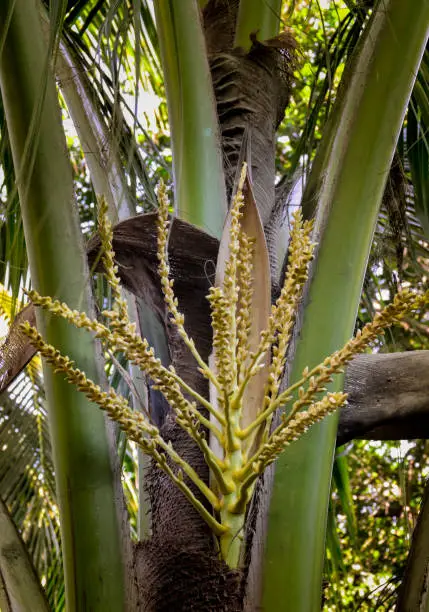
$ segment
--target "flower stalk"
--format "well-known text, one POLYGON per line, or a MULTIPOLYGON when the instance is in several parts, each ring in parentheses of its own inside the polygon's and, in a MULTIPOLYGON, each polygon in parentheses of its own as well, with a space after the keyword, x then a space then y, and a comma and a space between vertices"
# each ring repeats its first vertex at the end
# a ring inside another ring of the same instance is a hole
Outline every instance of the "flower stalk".
POLYGON ((429 302, 429 293, 418 295, 408 290, 398 293, 393 301, 344 346, 311 370, 305 369, 300 380, 281 393, 280 388, 288 347, 297 311, 306 281, 314 247, 311 241, 312 223, 303 220, 300 212, 295 213, 289 251, 289 267, 280 296, 272 308, 267 329, 262 332, 259 345, 254 353, 249 352, 253 299, 252 274, 255 253, 252 236, 247 236, 240 225, 244 207, 243 189, 248 170, 244 164, 236 194, 232 202, 228 257, 223 282, 211 288, 208 296, 212 318, 214 365, 211 369, 203 360, 185 329, 185 320, 175 296, 167 256, 169 219, 166 193, 163 184, 159 189, 158 254, 161 287, 171 320, 194 358, 198 369, 217 389, 217 406, 187 385, 172 368, 165 368, 145 339, 140 337, 128 318, 126 301, 122 300, 112 244, 113 232, 103 199, 99 206, 99 224, 104 270, 114 298, 114 309, 101 312, 106 324, 31 290, 29 296, 35 305, 63 318, 77 327, 91 331, 112 354, 121 353, 150 377, 169 403, 179 424, 197 444, 210 470, 211 486, 205 483, 185 460, 162 437, 157 427, 149 421, 148 411, 133 411, 126 400, 111 389, 106 393, 74 365, 72 361, 45 342, 39 333, 27 323, 22 326, 23 331, 49 364, 109 415, 136 444, 171 478, 218 537, 220 554, 230 567, 239 567, 242 554, 246 511, 257 479, 268 466, 275 461, 287 446, 300 437, 314 424, 344 405, 348 396, 343 392, 326 393, 326 386, 358 352, 362 352, 388 327, 429 302), (266 354, 272 355, 265 381, 263 401, 250 425, 243 427, 244 416, 250 408, 242 400, 249 381, 265 366, 263 359, 266 354), (207 429, 216 439, 222 454, 214 452, 206 438, 207 429), (271 432, 272 416, 277 409, 282 409, 281 423, 271 432), (256 447, 253 443, 256 431, 261 431, 256 447), (214 420, 207 419, 201 409, 213 416, 214 420), (198 489, 198 496, 192 491, 192 484, 198 489))

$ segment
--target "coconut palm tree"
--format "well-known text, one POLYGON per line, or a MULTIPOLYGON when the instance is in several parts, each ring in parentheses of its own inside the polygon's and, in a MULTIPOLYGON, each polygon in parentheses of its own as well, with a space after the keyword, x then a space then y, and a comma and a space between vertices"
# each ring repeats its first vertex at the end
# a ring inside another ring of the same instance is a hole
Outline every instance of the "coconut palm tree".
MULTIPOLYGON (((100 243, 96 236, 84 249, 54 75, 75 124, 96 193, 104 196, 115 228, 112 241, 131 316, 164 362, 204 397, 208 397, 207 385, 169 322, 156 279, 156 215, 135 216, 137 202, 144 202, 146 212, 156 206, 154 165, 169 173, 156 144, 146 137, 140 147, 136 109, 129 109, 119 87, 126 77, 156 93, 165 83, 173 162, 174 220, 170 237, 170 253, 180 307, 187 317, 187 329, 207 362, 211 348, 209 312, 203 301, 208 288, 206 261, 216 261, 226 215, 243 161, 247 161, 257 209, 265 234, 269 266, 258 280, 257 292, 267 285, 275 300, 284 279, 289 230, 287 218, 288 187, 295 173, 307 163, 301 208, 306 219, 313 219, 318 246, 304 302, 296 323, 281 384, 294 383, 306 366, 310 368, 346 343, 354 329, 366 268, 385 188, 393 158, 401 160, 422 225, 428 224, 427 183, 428 164, 426 135, 429 3, 425 0, 384 0, 350 8, 323 44, 302 137, 293 136, 288 172, 276 183, 276 137, 290 97, 294 68, 299 60, 294 35, 281 24, 282 1, 210 0, 156 0, 152 5, 144 0, 117 3, 6 0, 0 8, 0 80, 2 100, 2 164, 8 204, 2 232, 3 273, 15 295, 23 282, 27 256, 33 288, 92 315, 94 311, 88 260, 94 270, 100 243), (338 88, 339 72, 345 60, 346 66, 338 88)), ((144 508, 151 512, 151 535, 133 544, 123 499, 116 442, 119 434, 88 401, 45 364, 43 372, 50 436, 37 424, 45 451, 35 453, 31 468, 43 474, 43 495, 31 481, 23 502, 58 500, 66 601, 69 610, 204 610, 319 610, 333 454, 337 437, 338 417, 331 416, 286 450, 273 469, 260 478, 246 516, 244 553, 237 569, 220 561, 209 529, 172 482, 153 465, 146 466, 140 482, 140 535, 145 536, 144 508)), ((97 383, 106 385, 100 348, 85 332, 38 310, 36 323, 45 340, 70 357, 97 383)), ((174 419, 166 402, 131 369, 134 385, 149 395, 152 415, 164 436, 207 484, 210 476, 201 456, 174 419)), ((17 585, 16 572, 2 573, 5 609, 25 608, 39 591, 38 610, 47 608, 24 554, 20 556, 27 586, 17 585)), ((4 346, 4 384, 36 384, 19 372, 30 350, 15 327, 4 346)), ((387 418, 382 411, 370 414, 368 394, 353 422, 352 400, 338 431, 343 440, 375 428, 387 418)), ((61 609, 61 595, 54 586, 60 575, 51 557, 45 571, 51 608, 61 609)), ((378 361, 365 359, 377 387, 386 386, 384 405, 392 406, 386 371, 378 361)), ((33 438, 35 413, 22 411, 22 427, 28 432, 25 448, 40 448, 33 438)), ((389 415, 391 419, 413 418, 418 408, 410 392, 407 404, 389 415)), ((425 353, 396 362, 396 372, 428 363, 425 353)), ((53 526, 43 544, 47 552, 59 538, 53 526)), ((21 392, 6 388, 9 405, 19 405, 21 392)), ((10 416, 11 436, 18 426, 10 416)), ((406 391, 407 376, 399 377, 406 391)))

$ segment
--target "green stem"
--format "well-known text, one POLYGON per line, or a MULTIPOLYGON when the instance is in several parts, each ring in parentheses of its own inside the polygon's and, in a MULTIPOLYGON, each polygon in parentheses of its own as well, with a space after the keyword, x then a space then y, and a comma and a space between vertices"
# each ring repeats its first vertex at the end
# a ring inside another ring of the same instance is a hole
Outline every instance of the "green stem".
POLYGON ((251 46, 250 34, 257 32, 257 38, 262 41, 273 37, 277 35, 279 30, 282 0, 241 0, 239 6, 234 44, 248 51, 251 46))
MULTIPOLYGON (((320 147, 304 198, 304 211, 311 210, 311 198, 318 200, 317 227, 323 231, 291 378, 292 383, 300 377, 305 365, 311 367, 345 343, 352 333, 374 229, 386 179, 409 98, 427 39, 429 18, 429 2, 425 0, 384 0, 377 5, 346 75, 342 91, 320 147)), ((263 608, 265 612, 288 610, 307 612, 319 610, 324 556, 326 523, 337 418, 331 417, 318 425, 286 450, 278 461, 270 509, 263 589, 263 608)))
POLYGON ((156 0, 154 4, 166 87, 172 145, 175 189, 175 204, 178 216, 220 238, 227 208, 218 125, 215 102, 200 15, 200 11, 197 0, 156 0))
MULTIPOLYGON (((90 173, 92 185, 96 194, 104 196, 108 205, 110 219, 114 224, 136 214, 135 202, 131 198, 118 146, 107 126, 100 108, 95 102, 98 98, 94 93, 86 71, 68 43, 64 39, 60 41, 55 68, 56 76, 78 135, 90 173), (106 149, 109 153, 106 160, 106 149)), ((144 467, 148 461, 139 450, 138 456, 139 468, 139 512, 142 537, 149 535, 148 526, 150 519, 150 507, 144 485, 144 467)), ((162 347, 166 345, 165 332, 158 321, 153 321, 151 329, 153 347, 158 355, 162 353, 162 347)), ((137 305, 139 299, 122 288, 123 295, 127 301, 130 320, 141 330, 137 305)), ((140 397, 144 397, 147 392, 146 381, 137 368, 133 367, 130 372, 140 397)), ((42 18, 42 29, 47 40, 49 38, 50 24, 47 10, 41 4, 39 8, 42 18)), ((144 186, 148 199, 155 204, 157 200, 149 181, 145 180, 144 186)), ((148 317, 152 316, 147 306, 140 301, 140 310, 145 310, 148 317)))
MULTIPOLYGON (((234 491, 229 494, 224 496, 224 502, 220 512, 221 523, 226 529, 225 533, 221 535, 220 542, 221 556, 230 568, 236 568, 239 566, 243 543, 245 515, 245 507, 241 511, 237 511, 237 504, 240 498, 237 486, 236 485, 234 491)), ((243 460, 241 448, 229 455, 230 467, 224 474, 225 480, 234 481, 234 475, 236 471, 240 469, 243 460)))
POLYGON ((230 568, 237 568, 240 562, 243 542, 243 534, 245 518, 245 506, 238 507, 240 496, 239 483, 237 480, 237 475, 242 468, 244 459, 241 440, 236 436, 239 429, 242 407, 241 402, 231 402, 229 405, 229 410, 225 412, 227 419, 227 445, 225 455, 225 464, 228 466, 223 475, 225 482, 231 484, 231 493, 224 495, 223 504, 220 513, 221 523, 226 529, 225 533, 220 537, 220 542, 221 556, 230 568))
MULTIPOLYGON (((47 68, 48 54, 43 38, 35 0, 6 0, 0 4, 0 40, 5 36, 3 28, 8 12, 14 4, 14 11, 0 60, 0 81, 15 167, 20 179, 18 186, 27 248, 33 285, 41 294, 55 296, 76 308, 92 311, 87 268, 80 231, 78 213, 74 197, 71 168, 66 153, 66 147, 54 79, 47 68), (35 116, 37 120, 35 133, 31 128, 35 116)), ((48 405, 57 488, 59 500, 67 605, 69 610, 123 610, 123 572, 113 478, 103 414, 60 376, 45 367, 44 376, 48 405)), ((38 325, 47 341, 72 358, 93 380, 99 378, 98 354, 93 339, 82 330, 76 330, 66 322, 38 311, 38 325)))
POLYGON ((178 488, 181 491, 207 524, 215 535, 219 537, 225 533, 226 528, 218 522, 206 507, 196 498, 194 494, 184 481, 182 477, 174 473, 168 464, 165 461, 162 466, 158 463, 159 467, 168 475, 178 488))
POLYGON ((214 509, 218 509, 219 506, 219 502, 215 494, 211 490, 200 478, 192 467, 176 453, 171 445, 163 440, 160 436, 157 442, 159 445, 184 472, 197 487, 204 496, 207 499, 214 509))
POLYGON ((243 533, 245 518, 245 512, 239 513, 235 513, 228 510, 229 506, 235 507, 237 500, 237 492, 224 497, 225 508, 220 511, 221 523, 227 530, 220 537, 220 548, 222 558, 230 568, 234 569, 239 567, 243 542, 243 533))
POLYGON ((188 385, 174 372, 167 370, 172 379, 174 379, 183 389, 185 391, 200 403, 208 412, 214 416, 216 420, 223 424, 225 423, 224 418, 222 414, 207 400, 196 391, 188 385))

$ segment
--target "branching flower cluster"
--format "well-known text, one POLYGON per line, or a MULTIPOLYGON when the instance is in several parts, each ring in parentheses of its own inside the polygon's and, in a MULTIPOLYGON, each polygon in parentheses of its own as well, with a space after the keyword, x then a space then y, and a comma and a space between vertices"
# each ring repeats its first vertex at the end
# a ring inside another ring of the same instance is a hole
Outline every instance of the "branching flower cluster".
POLYGON ((243 188, 247 173, 244 166, 230 213, 229 251, 222 285, 211 288, 208 298, 212 316, 214 368, 209 368, 186 331, 170 275, 167 251, 169 225, 168 204, 164 185, 159 187, 158 248, 159 271, 163 293, 171 319, 194 358, 199 371, 208 379, 215 390, 216 402, 203 397, 180 378, 172 366, 164 367, 146 340, 140 337, 128 318, 126 301, 122 299, 112 245, 113 234, 104 201, 99 206, 99 229, 104 269, 114 300, 113 309, 102 312, 104 323, 91 319, 84 313, 72 310, 65 304, 30 290, 29 297, 35 305, 63 318, 77 327, 91 331, 111 353, 121 353, 153 380, 168 402, 179 424, 197 444, 211 472, 211 484, 204 483, 193 468, 164 440, 146 412, 133 411, 128 402, 111 388, 106 392, 91 380, 67 357, 45 342, 38 332, 26 322, 21 328, 49 364, 109 415, 123 430, 176 484, 218 537, 221 557, 233 568, 239 564, 246 508, 258 477, 280 455, 287 445, 300 437, 313 425, 345 403, 347 395, 341 392, 327 392, 327 386, 356 353, 361 352, 388 327, 428 302, 429 295, 419 296, 407 290, 398 293, 394 300, 341 349, 311 370, 305 369, 300 380, 281 393, 280 388, 290 338, 315 246, 311 242, 312 222, 303 221, 299 211, 295 213, 289 251, 289 266, 280 296, 272 308, 267 328, 261 334, 259 345, 253 353, 248 350, 252 316, 254 239, 243 232, 240 221, 244 207, 243 188), (247 408, 243 400, 247 385, 262 370, 266 372, 263 402, 253 422, 244 427, 243 415, 247 408), (272 431, 272 418, 277 409, 283 409, 280 424, 272 431), (207 503, 202 503, 192 490, 191 483, 196 487, 207 503))

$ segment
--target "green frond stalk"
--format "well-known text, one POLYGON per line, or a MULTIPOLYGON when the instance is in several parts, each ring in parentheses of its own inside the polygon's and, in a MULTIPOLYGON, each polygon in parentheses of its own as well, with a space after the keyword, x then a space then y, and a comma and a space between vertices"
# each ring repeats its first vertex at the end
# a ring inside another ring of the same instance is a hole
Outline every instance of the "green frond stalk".
MULTIPOLYGON (((327 126, 310 174, 303 201, 303 212, 307 218, 315 215, 316 238, 320 244, 290 381, 297 382, 306 366, 311 368, 327 354, 337 351, 352 334, 378 211, 400 129, 427 39, 429 18, 429 2, 417 0, 384 0, 377 3, 351 63, 345 72, 336 107, 327 126)), ((272 497, 269 511, 267 545, 264 563, 262 608, 267 612, 280 612, 291 609, 295 612, 319 611, 325 546, 325 533, 332 465, 336 437, 337 417, 333 416, 313 428, 306 436, 286 450, 277 463, 272 497)), ((341 379, 328 388, 333 392, 341 390, 341 379)))
MULTIPOLYGON (((84 63, 66 37, 62 37, 59 42, 55 65, 55 75, 76 130, 87 163, 95 193, 102 194, 107 200, 110 216, 114 223, 136 214, 136 204, 130 193, 120 152, 118 139, 113 136, 103 116, 103 111, 94 90, 84 63)), ((49 12, 43 4, 38 6, 45 40, 49 40, 50 30, 49 12)), ((156 196, 147 175, 143 173, 142 181, 147 199, 154 207, 156 201, 156 196)))
POLYGON ((175 205, 177 215, 187 221, 201 228, 215 236, 220 237, 227 209, 226 195, 217 114, 199 8, 197 0, 155 0, 154 5, 166 88, 173 157, 175 205))
POLYGON ((250 34, 256 34, 258 40, 263 41, 272 38, 278 34, 281 14, 282 0, 240 0, 237 21, 235 36, 235 46, 241 47, 248 52, 251 46, 250 34))
MULTIPOLYGON (((55 296, 88 312, 92 312, 92 302, 89 290, 89 273, 84 252, 73 188, 72 175, 61 119, 55 83, 49 69, 50 61, 41 28, 36 0, 7 0, 0 4, 0 38, 4 43, 0 59, 0 83, 16 173, 27 249, 33 286, 42 294, 55 296), (7 17, 12 16, 6 32, 7 17)), ((44 367, 44 381, 46 390, 61 522, 61 533, 67 604, 70 610, 87 609, 122 610, 124 604, 122 555, 113 476, 105 421, 101 412, 90 409, 90 402, 48 367, 44 367)), ((102 375, 94 339, 84 332, 75 330, 64 321, 38 311, 38 325, 45 339, 70 357, 96 381, 102 375)))
MULTIPOLYGON (((94 91, 84 64, 68 40, 63 36, 59 42, 55 68, 56 77, 74 123, 90 174, 91 180, 95 193, 101 195, 107 201, 111 222, 116 223, 136 214, 136 204, 130 193, 121 156, 118 141, 109 129, 102 114, 102 108, 94 91)), ((145 321, 150 320, 152 342, 158 355, 166 354, 166 337, 161 324, 143 301, 122 289, 123 295, 126 299, 131 321, 139 322, 139 315, 145 321)), ((139 466, 139 532, 142 538, 149 535, 150 512, 147 496, 144 491, 144 466, 139 466)), ((137 370, 131 369, 131 376, 138 397, 144 397, 147 393, 146 381, 139 375, 137 370)), ((156 203, 156 196, 146 172, 142 169, 141 178, 147 200, 153 207, 156 203)), ((39 9, 41 16, 42 28, 47 40, 49 37, 50 25, 48 11, 41 3, 39 9)), ((145 459, 139 452, 138 460, 141 465, 145 459)))

